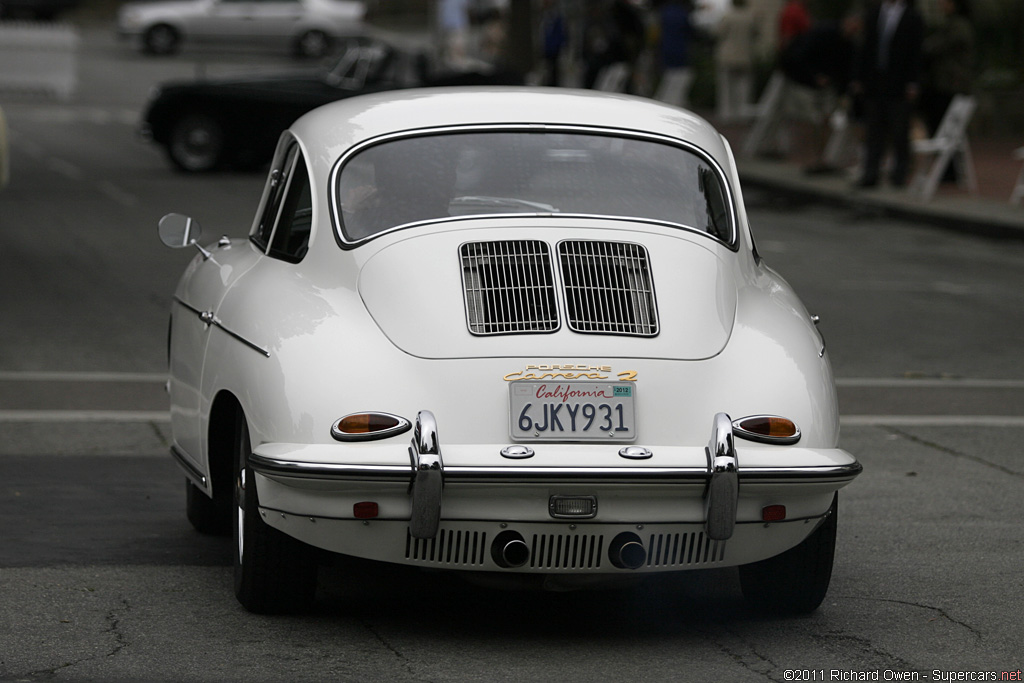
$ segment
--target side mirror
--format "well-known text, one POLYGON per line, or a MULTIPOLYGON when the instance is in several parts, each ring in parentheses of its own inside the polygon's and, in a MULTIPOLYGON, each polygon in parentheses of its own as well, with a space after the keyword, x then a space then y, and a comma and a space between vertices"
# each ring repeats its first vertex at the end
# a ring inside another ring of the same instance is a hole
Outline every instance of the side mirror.
POLYGON ((185 248, 194 245, 200 252, 206 260, 212 255, 198 244, 198 239, 201 234, 201 226, 190 217, 180 214, 172 213, 166 215, 159 221, 158 230, 161 241, 167 246, 174 248, 185 248))
POLYGON ((167 246, 174 248, 182 248, 190 246, 196 242, 201 233, 201 226, 190 217, 174 213, 165 215, 159 222, 158 230, 161 241, 167 246))

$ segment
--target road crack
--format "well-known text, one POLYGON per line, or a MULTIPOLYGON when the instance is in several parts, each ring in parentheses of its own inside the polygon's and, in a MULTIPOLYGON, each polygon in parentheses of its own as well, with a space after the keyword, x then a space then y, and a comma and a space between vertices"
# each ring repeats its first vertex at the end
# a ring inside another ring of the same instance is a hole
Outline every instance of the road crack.
POLYGON ((912 434, 900 429, 892 427, 885 428, 889 433, 912 442, 938 451, 953 457, 965 459, 985 466, 1000 472, 1017 478, 1024 479, 1024 473, 1018 472, 980 457, 951 448, 912 434))

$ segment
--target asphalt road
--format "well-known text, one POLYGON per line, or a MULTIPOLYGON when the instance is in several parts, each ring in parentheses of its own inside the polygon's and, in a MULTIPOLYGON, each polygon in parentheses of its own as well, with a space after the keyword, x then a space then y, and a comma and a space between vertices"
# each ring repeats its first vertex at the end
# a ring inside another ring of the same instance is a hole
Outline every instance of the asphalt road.
POLYGON ((277 57, 188 53, 172 60, 147 60, 97 33, 82 43, 79 94, 69 102, 0 94, 12 133, 12 181, 0 203, 0 680, 359 680, 380 681, 659 680, 728 681, 857 680, 847 673, 878 675, 880 680, 965 680, 955 674, 1018 672, 1024 650, 1024 533, 1020 521, 1024 492, 1024 362, 1019 351, 1024 333, 1024 246, 818 206, 793 205, 761 192, 747 196, 759 247, 768 262, 786 276, 821 320, 842 397, 843 444, 866 468, 841 498, 838 550, 831 590, 819 612, 802 619, 770 619, 747 612, 730 569, 658 578, 622 589, 564 593, 511 592, 465 583, 456 577, 351 562, 323 568, 315 610, 290 617, 256 617, 239 608, 231 593, 230 543, 197 535, 185 521, 183 479, 170 459, 163 377, 169 295, 190 254, 166 250, 156 237, 156 221, 169 210, 190 213, 212 234, 245 235, 263 184, 260 174, 188 177, 172 172, 160 154, 132 136, 138 113, 153 82, 194 72, 276 67, 277 57))

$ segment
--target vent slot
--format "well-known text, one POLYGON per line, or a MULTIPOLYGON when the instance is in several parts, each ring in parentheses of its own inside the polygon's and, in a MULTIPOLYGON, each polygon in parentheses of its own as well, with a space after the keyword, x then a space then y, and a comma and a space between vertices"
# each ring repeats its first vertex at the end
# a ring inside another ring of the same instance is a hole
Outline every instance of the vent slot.
POLYGON ((532 539, 530 561, 530 568, 551 569, 596 569, 601 567, 604 545, 602 535, 592 535, 576 534, 570 535, 548 534, 535 534, 532 539))
POLYGON ((652 278, 646 248, 639 244, 593 241, 564 241, 558 244, 561 272, 565 293, 567 321, 570 329, 580 333, 629 335, 649 337, 658 335, 658 319, 652 278))
POLYGON ((460 250, 461 265, 467 321, 471 334, 488 335, 522 333, 548 333, 558 330, 559 324, 549 246, 541 241, 495 241, 463 244, 460 250))
POLYGON ((715 563, 724 561, 726 542, 709 539, 702 531, 697 533, 651 534, 647 544, 647 567, 665 567, 715 563))
POLYGON ((406 559, 445 565, 474 566, 483 565, 487 549, 485 532, 441 529, 435 537, 430 539, 414 538, 407 530, 406 549, 406 559))

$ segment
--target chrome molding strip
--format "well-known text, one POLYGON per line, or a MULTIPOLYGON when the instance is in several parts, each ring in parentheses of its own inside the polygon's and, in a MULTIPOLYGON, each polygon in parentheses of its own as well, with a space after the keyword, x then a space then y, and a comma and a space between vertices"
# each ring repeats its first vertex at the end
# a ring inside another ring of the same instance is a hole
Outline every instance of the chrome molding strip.
POLYGON ((208 479, 187 458, 182 451, 175 446, 171 446, 170 451, 175 461, 184 471, 187 477, 196 485, 205 490, 208 490, 208 479))
POLYGON ((375 465, 313 463, 283 460, 254 453, 250 456, 250 464, 257 473, 274 476, 319 479, 361 479, 368 480, 373 479, 409 481, 412 475, 412 467, 408 465, 389 466, 375 465))
POLYGON ((267 358, 271 357, 270 351, 252 342, 228 328, 214 315, 212 311, 201 311, 175 296, 174 300, 188 310, 196 314, 203 323, 209 326, 215 326, 233 338, 261 354, 267 358))
MULTIPOLYGON (((452 466, 444 465, 445 482, 460 481, 526 480, 533 481, 557 480, 607 481, 612 482, 627 481, 662 482, 681 481, 705 484, 708 478, 708 467, 587 468, 583 467, 452 466)), ((318 479, 378 479, 388 481, 410 481, 413 475, 412 465, 397 465, 393 466, 296 462, 254 454, 250 457, 253 469, 259 473, 273 476, 318 479)), ((747 480, 759 482, 781 480, 798 480, 804 482, 837 482, 852 479, 862 472, 862 466, 856 462, 848 465, 778 468, 743 468, 738 472, 740 482, 747 480)))

